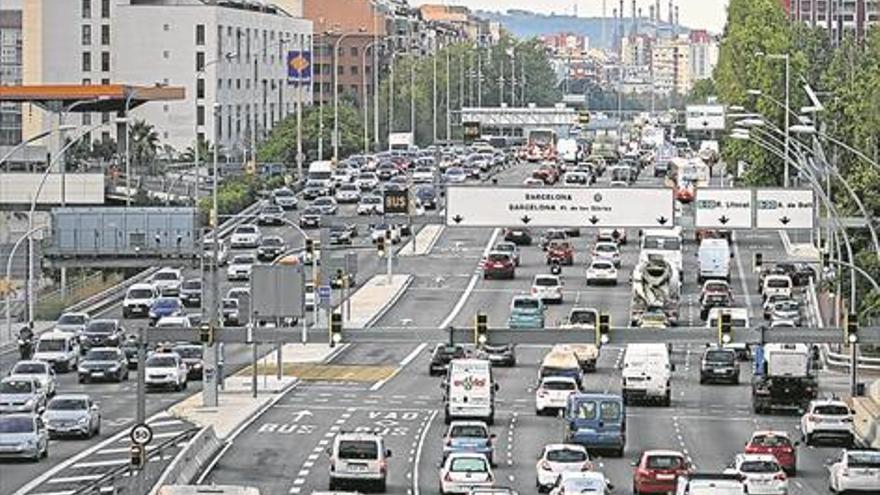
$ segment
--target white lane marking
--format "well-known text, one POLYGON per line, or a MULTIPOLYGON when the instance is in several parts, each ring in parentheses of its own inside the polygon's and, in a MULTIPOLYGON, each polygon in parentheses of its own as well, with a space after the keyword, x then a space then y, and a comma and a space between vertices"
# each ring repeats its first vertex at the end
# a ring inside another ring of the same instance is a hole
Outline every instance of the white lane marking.
POLYGON ((303 468, 309 469, 313 467, 315 463, 312 461, 307 461, 303 463, 303 468))
POLYGON ((86 475, 67 477, 52 478, 45 483, 49 484, 76 483, 87 481, 92 481, 100 478, 104 476, 103 474, 89 474, 91 475, 86 475))
POLYGON ((431 414, 423 428, 419 439, 413 468, 412 487, 412 491, 413 495, 420 495, 419 480, 419 467, 421 456, 428 431, 432 422, 439 412, 435 410, 431 414))
POLYGON ((734 242, 733 245, 734 256, 742 290, 743 297, 746 303, 747 315, 750 321, 753 314, 752 304, 746 281, 741 258, 738 246, 738 242, 734 242))
POLYGON ((294 487, 290 488, 288 493, 291 494, 298 494, 301 492, 301 488, 299 487, 294 487))
POLYGON ((180 425, 184 424, 184 422, 180 420, 167 420, 165 421, 161 421, 150 423, 149 426, 153 428, 161 427, 166 426, 180 425))
MULTIPOLYGON (((81 469, 97 467, 101 467, 122 465, 129 464, 130 461, 127 459, 116 459, 114 460, 101 461, 87 462, 83 462, 74 464, 70 469, 81 469)), ((120 449, 127 452, 130 449, 120 449)))
POLYGON ((392 379, 411 362, 427 347, 428 343, 423 343, 418 346, 399 363, 399 365, 390 375, 375 383, 370 387, 370 391, 375 391, 380 389, 385 384, 392 379))
MULTIPOLYGON (((185 431, 172 431, 170 432, 155 433, 152 438, 155 439, 168 438, 181 435, 185 431)), ((127 436, 116 441, 118 442, 130 442, 130 440, 127 436)))
MULTIPOLYGON (((476 267, 475 272, 471 277, 465 290, 451 311, 439 326, 440 330, 448 327, 461 311, 466 303, 471 293, 474 289, 478 281, 480 276, 478 267, 476 267)), ((483 251, 481 259, 486 256, 494 244, 501 230, 500 228, 495 228, 490 238, 483 251)), ((416 490, 416 495, 419 495, 416 490)))
POLYGON ((66 491, 45 492, 34 493, 30 495, 71 495, 76 492, 73 490, 64 490, 66 491))

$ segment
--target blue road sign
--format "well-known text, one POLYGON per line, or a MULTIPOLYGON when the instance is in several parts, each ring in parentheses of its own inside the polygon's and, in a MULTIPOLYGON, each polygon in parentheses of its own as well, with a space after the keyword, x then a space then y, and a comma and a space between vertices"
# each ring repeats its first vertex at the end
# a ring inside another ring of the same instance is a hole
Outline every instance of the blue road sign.
POLYGON ((288 70, 288 82, 311 83, 312 67, 311 63, 312 55, 310 51, 304 51, 294 50, 288 52, 287 62, 288 70))
POLYGON ((318 296, 322 299, 324 299, 329 300, 331 296, 331 287, 329 286, 319 286, 318 291, 318 296))

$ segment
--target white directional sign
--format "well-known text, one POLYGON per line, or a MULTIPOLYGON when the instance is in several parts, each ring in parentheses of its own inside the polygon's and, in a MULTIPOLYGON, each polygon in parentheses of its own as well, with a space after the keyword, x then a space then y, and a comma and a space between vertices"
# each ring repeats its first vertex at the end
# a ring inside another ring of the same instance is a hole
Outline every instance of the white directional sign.
POLYGON ((752 216, 752 191, 748 189, 719 189, 697 188, 694 202, 695 212, 695 228, 743 229, 749 229, 753 227, 752 216))
POLYGON ((756 227, 760 229, 810 229, 814 228, 815 210, 815 198, 813 190, 803 189, 757 189, 756 194, 756 227))
POLYGON ((446 225, 476 227, 591 227, 646 227, 673 226, 674 200, 672 190, 667 188, 555 188, 484 186, 452 186, 447 189, 446 225))

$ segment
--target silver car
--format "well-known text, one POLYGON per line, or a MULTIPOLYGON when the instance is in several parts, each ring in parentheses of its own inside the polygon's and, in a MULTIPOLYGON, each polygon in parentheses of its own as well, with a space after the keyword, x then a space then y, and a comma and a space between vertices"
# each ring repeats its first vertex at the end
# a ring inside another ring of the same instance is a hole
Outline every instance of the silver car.
POLYGON ((68 333, 73 333, 74 335, 78 335, 85 330, 89 323, 90 317, 88 313, 80 312, 69 312, 61 314, 55 324, 55 330, 68 333))
POLYGON ((31 377, 7 377, 0 380, 0 414, 7 413, 34 413, 39 412, 44 408, 46 401, 46 396, 38 380, 31 377))
POLYGON ((48 456, 48 449, 49 439, 48 432, 42 419, 37 414, 28 413, 24 414, 13 414, 0 416, 0 458, 25 458, 37 461, 48 456))
POLYGON ((56 391, 57 381, 55 372, 51 365, 43 361, 26 360, 24 361, 18 361, 13 367, 8 376, 14 378, 33 378, 37 380, 45 393, 49 397, 55 395, 56 391))
POLYGON ((100 434, 101 416, 99 405, 91 400, 87 394, 63 394, 55 397, 48 404, 44 413, 43 418, 51 438, 66 436, 81 436, 87 438, 100 434))

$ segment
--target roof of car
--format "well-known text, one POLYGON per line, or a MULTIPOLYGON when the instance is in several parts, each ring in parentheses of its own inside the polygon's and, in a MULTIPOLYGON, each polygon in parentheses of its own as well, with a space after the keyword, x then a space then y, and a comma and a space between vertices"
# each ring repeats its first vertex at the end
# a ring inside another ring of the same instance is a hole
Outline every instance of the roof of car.
POLYGON ((687 457, 682 452, 673 450, 661 449, 655 449, 653 450, 647 450, 643 452, 642 456, 666 456, 687 457))
POLYGON ((563 449, 571 450, 575 450, 582 451, 586 452, 586 448, 582 446, 577 444, 563 443, 557 443, 553 444, 548 444, 544 446, 544 450, 565 450, 563 449))
POLYGON ((88 400, 91 398, 86 394, 66 393, 64 394, 58 394, 53 397, 52 400, 64 399, 71 400, 88 400))
POLYGON ((358 432, 341 432, 336 435, 336 441, 347 440, 381 440, 382 436, 378 434, 374 433, 358 432))
POLYGON ((788 438, 789 436, 788 432, 779 430, 758 430, 752 433, 752 438, 759 436, 771 436, 784 437, 788 438))

